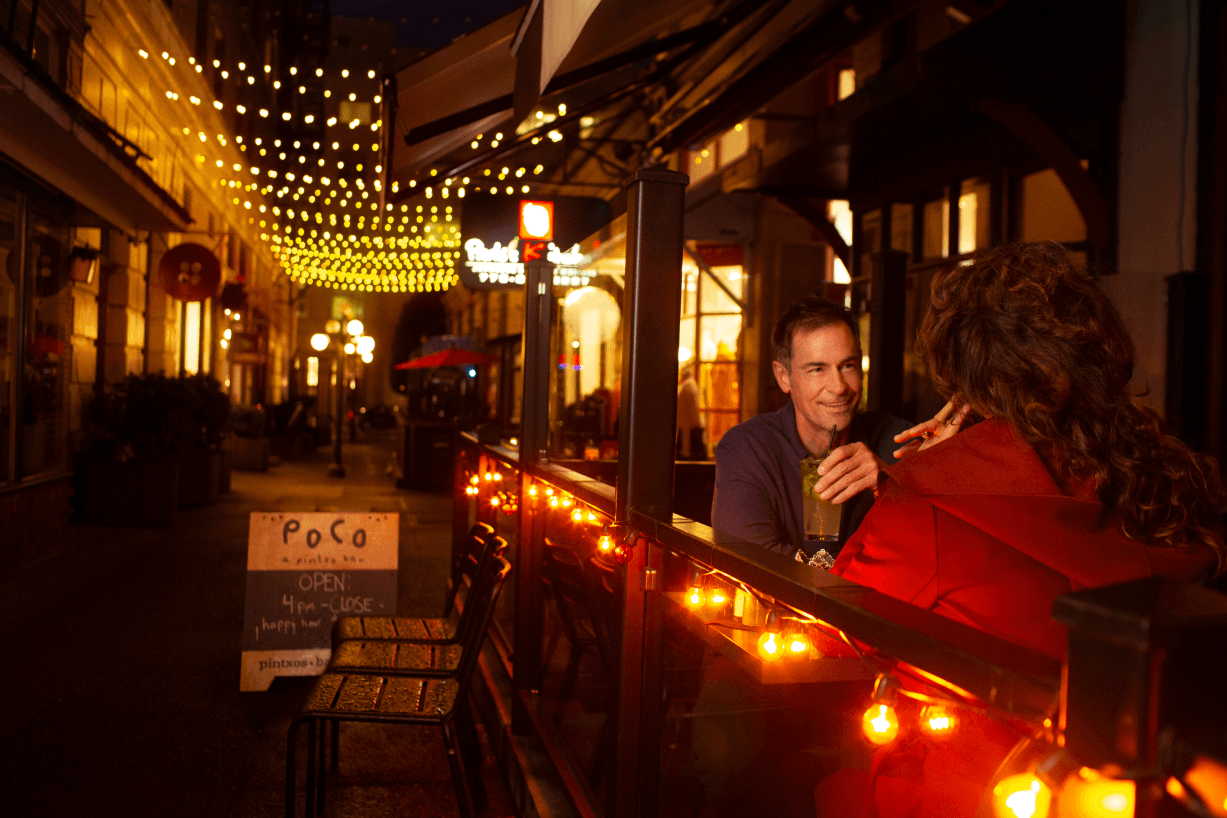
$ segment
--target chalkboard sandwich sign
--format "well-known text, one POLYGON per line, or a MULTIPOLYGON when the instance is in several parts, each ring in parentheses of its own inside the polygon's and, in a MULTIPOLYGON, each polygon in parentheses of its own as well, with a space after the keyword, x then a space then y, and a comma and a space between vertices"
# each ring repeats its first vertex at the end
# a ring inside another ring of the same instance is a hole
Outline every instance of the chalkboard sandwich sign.
POLYGON ((357 512, 313 513, 269 513, 253 513, 250 517, 246 596, 240 681, 240 691, 266 691, 276 676, 320 675, 330 659, 332 622, 344 615, 393 615, 396 610, 399 526, 399 515, 357 512))

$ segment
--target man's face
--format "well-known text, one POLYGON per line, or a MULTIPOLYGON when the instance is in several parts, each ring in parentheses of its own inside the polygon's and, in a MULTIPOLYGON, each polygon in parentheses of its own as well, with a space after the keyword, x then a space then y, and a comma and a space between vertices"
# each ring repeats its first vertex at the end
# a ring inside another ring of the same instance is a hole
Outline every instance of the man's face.
POLYGON ((796 411, 798 430, 803 441, 825 442, 832 428, 845 429, 857 411, 862 393, 861 353, 849 327, 841 323, 793 333, 791 366, 786 369, 779 361, 773 362, 774 373, 783 392, 791 394, 796 411))

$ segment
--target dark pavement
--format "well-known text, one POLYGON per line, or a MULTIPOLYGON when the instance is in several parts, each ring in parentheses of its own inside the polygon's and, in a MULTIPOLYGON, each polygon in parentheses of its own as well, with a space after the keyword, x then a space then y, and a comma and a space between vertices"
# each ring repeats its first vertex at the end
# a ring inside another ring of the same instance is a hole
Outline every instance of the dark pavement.
MULTIPOLYGON (((171 528, 162 530, 75 526, 71 542, 57 553, 14 573, 0 573, 0 816, 281 816, 286 730, 315 678, 278 678, 267 693, 239 693, 239 677, 248 519, 252 511, 371 511, 400 513, 400 614, 438 616, 447 582, 451 496, 397 490, 388 471, 394 433, 387 430, 345 447, 346 479, 327 478, 324 449, 313 459, 274 466, 266 473, 233 473, 232 491, 210 507, 180 512, 171 528)), ((328 815, 456 815, 457 810, 441 738, 436 729, 347 724, 342 731, 342 767, 329 783, 328 815)), ((512 815, 511 802, 488 754, 484 772, 491 799, 487 817, 512 815)))

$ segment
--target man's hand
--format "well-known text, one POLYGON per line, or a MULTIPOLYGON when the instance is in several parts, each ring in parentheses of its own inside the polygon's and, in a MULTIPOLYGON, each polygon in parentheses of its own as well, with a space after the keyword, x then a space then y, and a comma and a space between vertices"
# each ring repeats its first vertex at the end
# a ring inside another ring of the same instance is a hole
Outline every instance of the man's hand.
POLYGON ((819 472, 822 476, 815 485, 815 492, 823 499, 838 504, 846 502, 864 490, 876 487, 880 471, 886 465, 862 442, 856 442, 834 449, 820 465, 819 472))
POLYGON ((952 399, 932 418, 906 430, 893 438, 896 443, 910 442, 893 453, 896 459, 913 452, 922 450, 950 437, 957 433, 968 416, 971 408, 965 404, 958 404, 952 399))

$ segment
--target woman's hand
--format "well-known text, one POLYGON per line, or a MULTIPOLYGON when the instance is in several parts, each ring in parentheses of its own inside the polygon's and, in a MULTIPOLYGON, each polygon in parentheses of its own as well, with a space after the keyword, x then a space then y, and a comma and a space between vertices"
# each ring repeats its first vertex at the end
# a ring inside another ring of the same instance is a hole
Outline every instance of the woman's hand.
POLYGON ((910 442, 893 453, 897 460, 907 454, 927 448, 956 434, 970 413, 970 406, 959 403, 952 399, 932 418, 906 430, 893 438, 896 443, 910 442))

